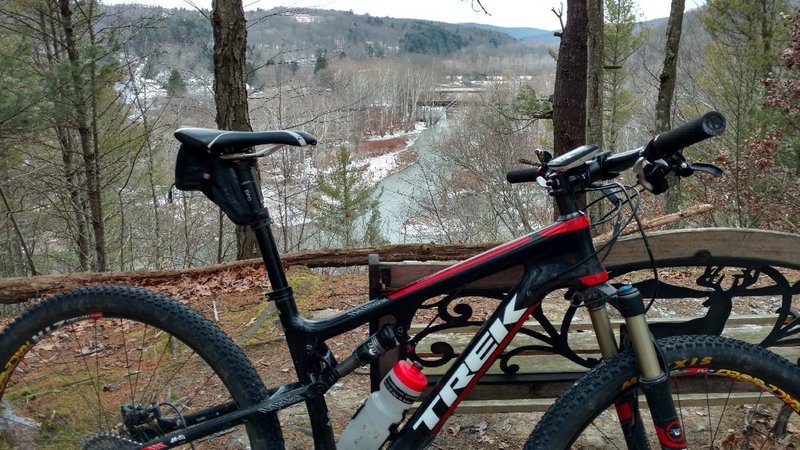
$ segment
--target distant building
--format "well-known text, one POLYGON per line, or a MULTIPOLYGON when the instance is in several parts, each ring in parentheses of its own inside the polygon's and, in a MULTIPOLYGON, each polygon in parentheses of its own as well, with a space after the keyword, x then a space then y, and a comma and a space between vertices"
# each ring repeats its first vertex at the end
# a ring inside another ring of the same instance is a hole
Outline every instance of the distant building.
POLYGON ((305 13, 297 13, 293 15, 295 19, 298 23, 310 23, 319 22, 319 17, 310 15, 311 14, 305 13))

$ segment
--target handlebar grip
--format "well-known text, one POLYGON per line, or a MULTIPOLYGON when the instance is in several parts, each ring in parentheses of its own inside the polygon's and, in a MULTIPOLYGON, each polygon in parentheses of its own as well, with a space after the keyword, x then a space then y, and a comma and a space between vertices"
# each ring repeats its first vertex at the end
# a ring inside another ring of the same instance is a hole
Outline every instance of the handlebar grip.
POLYGON ((506 175, 506 180, 510 183, 515 184, 513 183, 535 182, 539 174, 539 166, 534 168, 517 169, 508 171, 506 175))
POLYGON ((725 130, 726 124, 725 118, 721 113, 714 111, 706 113, 702 116, 673 129, 660 134, 655 137, 652 142, 651 149, 655 152, 655 156, 666 156, 688 146, 699 142, 708 138, 716 136, 720 134, 725 130))

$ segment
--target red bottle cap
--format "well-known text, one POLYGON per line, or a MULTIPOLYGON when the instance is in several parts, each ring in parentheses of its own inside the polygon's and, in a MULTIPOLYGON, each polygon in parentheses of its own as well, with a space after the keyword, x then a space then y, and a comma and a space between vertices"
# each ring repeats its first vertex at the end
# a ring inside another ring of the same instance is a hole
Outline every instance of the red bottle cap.
POLYGON ((427 385, 427 378, 421 370, 421 366, 418 365, 405 360, 401 360, 394 365, 393 370, 398 380, 410 389, 421 393, 427 385))

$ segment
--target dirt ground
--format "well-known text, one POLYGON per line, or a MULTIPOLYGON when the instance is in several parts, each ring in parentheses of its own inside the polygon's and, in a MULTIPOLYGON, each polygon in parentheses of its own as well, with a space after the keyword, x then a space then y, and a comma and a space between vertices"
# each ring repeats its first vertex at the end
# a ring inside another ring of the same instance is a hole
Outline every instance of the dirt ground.
MULTIPOLYGON (((270 306, 264 307, 263 293, 267 288, 260 273, 226 274, 206 280, 177 280, 172 284, 150 287, 186 301, 194 308, 213 320, 242 347, 269 387, 294 381, 292 364, 285 345, 282 331, 270 306)), ((433 444, 433 448, 463 450, 521 448, 540 416, 536 413, 515 413, 511 414, 455 414, 447 423, 433 444)), ((359 269, 342 269, 323 271, 294 267, 287 273, 298 300, 298 306, 302 314, 311 318, 322 318, 359 305, 367 299, 367 271, 359 269)), ((369 373, 367 368, 362 368, 338 382, 326 395, 332 423, 337 434, 341 432, 361 403, 369 394, 369 373)), ((303 405, 281 411, 280 417, 288 447, 295 449, 312 449, 309 423, 303 405)), ((354 347, 368 338, 366 326, 328 341, 328 345, 340 361, 348 356, 354 347)), ((657 304, 650 313, 654 317, 686 316, 697 313, 697 304, 678 301, 667 306, 657 304)), ((765 298, 735 302, 734 309, 738 314, 772 311, 780 304, 779 299, 765 298)), ((565 308, 563 299, 549 299, 543 306, 548 317, 555 317, 565 308)), ((485 316, 492 308, 492 301, 474 303, 474 317, 485 316)), ((676 272, 662 275, 671 281, 694 278, 697 274, 676 272)), ((687 426, 702 427, 706 418, 691 418, 687 426)), ((579 310, 577 319, 586 320, 585 313, 579 310)), ((0 329, 7 322, 9 318, 1 318, 0 329)), ((797 282, 798 274, 794 273, 793 283, 797 282)))

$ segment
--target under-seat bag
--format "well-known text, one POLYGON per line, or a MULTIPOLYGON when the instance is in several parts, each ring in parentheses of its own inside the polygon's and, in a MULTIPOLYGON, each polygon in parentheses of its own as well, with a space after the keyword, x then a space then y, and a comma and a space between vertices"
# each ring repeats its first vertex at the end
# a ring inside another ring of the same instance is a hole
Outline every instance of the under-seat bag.
POLYGON ((175 186, 181 191, 200 191, 207 197, 221 208, 231 221, 238 225, 250 225, 253 221, 255 214, 242 193, 236 170, 236 164, 249 164, 249 162, 231 161, 220 160, 219 155, 204 149, 192 147, 183 144, 178 151, 175 169, 175 186))

